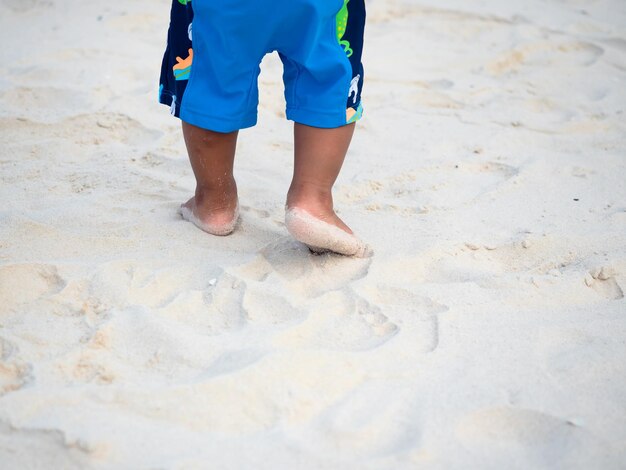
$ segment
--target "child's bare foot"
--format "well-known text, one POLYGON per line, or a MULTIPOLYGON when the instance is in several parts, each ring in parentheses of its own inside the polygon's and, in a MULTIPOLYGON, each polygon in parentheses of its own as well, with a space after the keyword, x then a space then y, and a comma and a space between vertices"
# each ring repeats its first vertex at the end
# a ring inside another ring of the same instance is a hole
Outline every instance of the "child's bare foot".
POLYGON ((204 231, 217 236, 226 236, 233 232, 239 216, 239 207, 236 192, 233 197, 226 198, 224 193, 220 194, 220 197, 212 198, 202 191, 196 191, 196 195, 180 206, 179 212, 184 219, 191 222, 204 231))
POLYGON ((350 229, 333 213, 334 217, 326 216, 324 220, 314 216, 302 208, 296 207, 287 207, 285 221, 287 229, 294 238, 305 244, 313 251, 319 253, 330 251, 344 255, 364 258, 372 255, 372 250, 367 244, 354 235, 350 229), (346 227, 346 230, 339 227, 346 227))
POLYGON ((321 252, 330 251, 348 256, 365 257, 371 256, 372 251, 369 246, 353 234, 352 230, 337 216, 333 209, 332 195, 329 191, 303 186, 292 185, 288 194, 285 220, 286 226, 291 235, 299 241, 305 244, 314 252, 321 252))

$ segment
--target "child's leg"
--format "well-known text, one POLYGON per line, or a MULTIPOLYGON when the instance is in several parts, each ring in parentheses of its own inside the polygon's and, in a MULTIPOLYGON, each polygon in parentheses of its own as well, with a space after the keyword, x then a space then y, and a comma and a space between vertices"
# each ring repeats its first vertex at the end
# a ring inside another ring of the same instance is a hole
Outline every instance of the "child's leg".
POLYGON ((196 186, 195 195, 181 206, 181 215, 202 229, 214 235, 227 235, 232 232, 238 217, 238 204, 236 183, 233 176, 233 166, 238 132, 220 133, 207 130, 183 122, 183 132, 191 164, 196 180, 196 186))
POLYGON ((342 127, 326 129, 311 127, 295 123, 295 159, 293 179, 287 196, 286 226, 290 233, 298 240, 304 243, 316 252, 331 251, 346 255, 365 257, 371 254, 370 248, 353 234, 349 227, 335 214, 333 206, 332 189, 342 165, 354 131, 354 123, 342 127))
POLYGON ((312 127, 296 123, 294 127, 295 152, 294 171, 292 182, 287 197, 287 208, 299 208, 305 210, 315 217, 338 227, 352 235, 351 229, 335 214, 333 207, 332 188, 340 171, 354 132, 354 123, 339 128, 325 129, 312 127))

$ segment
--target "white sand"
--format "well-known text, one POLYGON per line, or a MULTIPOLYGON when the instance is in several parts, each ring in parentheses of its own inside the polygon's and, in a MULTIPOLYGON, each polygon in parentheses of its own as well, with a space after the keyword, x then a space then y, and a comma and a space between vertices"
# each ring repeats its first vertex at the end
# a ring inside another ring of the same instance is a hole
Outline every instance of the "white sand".
POLYGON ((251 469, 619 469, 626 460, 626 3, 620 1, 370 0, 366 52, 365 116, 337 185, 336 204, 343 219, 375 249, 373 259, 310 255, 284 228, 284 200, 291 173, 291 125, 284 120, 279 62, 272 56, 264 63, 259 127, 242 132, 237 163, 242 218, 233 236, 213 238, 179 217, 176 208, 192 194, 193 179, 177 122, 156 102, 157 82, 169 8, 168 0, 124 2, 49 0, 1 0, 0 5, 0 200, 0 469, 56 468, 251 469))

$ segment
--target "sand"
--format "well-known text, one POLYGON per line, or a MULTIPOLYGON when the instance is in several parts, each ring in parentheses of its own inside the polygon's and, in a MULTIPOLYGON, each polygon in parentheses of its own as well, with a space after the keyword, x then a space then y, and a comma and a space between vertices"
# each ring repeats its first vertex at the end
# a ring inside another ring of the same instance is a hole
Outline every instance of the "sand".
POLYGON ((284 120, 280 62, 272 55, 263 64, 259 126, 241 133, 236 169, 242 217, 229 237, 212 237, 181 218, 176 209, 192 195, 194 182, 178 124, 155 99, 169 10, 166 0, 115 3, 91 0, 1 0, 0 5, 0 199, 0 469, 74 468, 193 469, 620 469, 626 461, 626 37, 626 5, 620 1, 370 0, 366 47, 365 114, 336 187, 335 202, 341 216, 376 252, 370 259, 313 254, 290 236, 284 224, 284 204, 292 166, 292 126, 284 120))

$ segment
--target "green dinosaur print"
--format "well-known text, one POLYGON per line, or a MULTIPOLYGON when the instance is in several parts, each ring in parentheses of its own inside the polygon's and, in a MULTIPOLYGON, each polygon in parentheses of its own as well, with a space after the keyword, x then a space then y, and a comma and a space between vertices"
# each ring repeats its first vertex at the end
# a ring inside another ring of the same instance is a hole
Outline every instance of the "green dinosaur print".
POLYGON ((180 4, 184 5, 188 5, 186 4, 191 3, 191 0, 178 0, 180 4))
POLYGON ((348 20, 348 4, 350 0, 344 0, 343 6, 339 12, 336 17, 337 37, 338 42, 342 46, 348 57, 349 57, 353 54, 353 50, 350 48, 350 44, 348 40, 343 40, 344 34, 345 36, 348 20))

